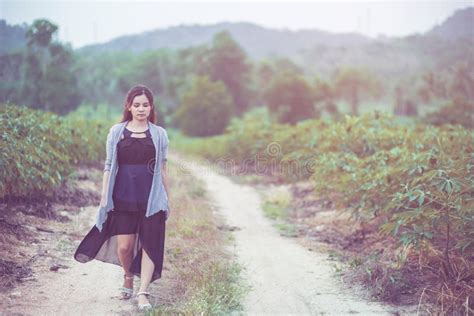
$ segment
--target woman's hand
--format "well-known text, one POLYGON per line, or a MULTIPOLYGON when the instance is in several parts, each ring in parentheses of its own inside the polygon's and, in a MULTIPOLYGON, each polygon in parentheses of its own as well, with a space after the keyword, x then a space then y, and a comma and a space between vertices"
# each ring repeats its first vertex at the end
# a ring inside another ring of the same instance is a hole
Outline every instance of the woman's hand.
POLYGON ((168 220, 169 215, 171 211, 171 206, 169 202, 168 203, 168 211, 166 213, 166 220, 168 220))

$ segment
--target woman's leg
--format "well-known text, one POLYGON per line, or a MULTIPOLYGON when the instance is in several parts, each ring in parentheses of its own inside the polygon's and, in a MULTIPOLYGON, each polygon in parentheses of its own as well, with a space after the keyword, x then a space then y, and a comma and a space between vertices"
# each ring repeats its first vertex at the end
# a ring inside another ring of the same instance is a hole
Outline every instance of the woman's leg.
MULTIPOLYGON (((147 291, 149 285, 154 271, 154 264, 150 257, 148 255, 144 248, 142 248, 141 274, 140 277, 141 282, 139 291, 147 291)), ((144 304, 149 302, 149 301, 145 295, 139 295, 138 297, 138 301, 140 304, 144 304)))
MULTIPOLYGON (((126 234, 122 235, 117 235, 117 253, 120 261, 124 270, 124 274, 128 276, 134 276, 130 272, 130 268, 133 258, 133 249, 135 238, 135 234, 126 234)), ((133 287, 133 279, 124 279, 124 287, 131 288, 133 287)))

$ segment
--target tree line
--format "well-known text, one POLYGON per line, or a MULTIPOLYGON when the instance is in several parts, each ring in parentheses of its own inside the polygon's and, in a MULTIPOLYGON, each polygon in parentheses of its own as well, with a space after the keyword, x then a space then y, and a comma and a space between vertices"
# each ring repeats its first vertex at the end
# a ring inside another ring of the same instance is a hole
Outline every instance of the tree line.
POLYGON ((239 117, 253 107, 266 106, 277 123, 294 124, 302 120, 327 116, 337 120, 345 113, 359 115, 364 102, 377 102, 398 115, 420 117, 420 111, 432 104, 441 104, 439 111, 423 117, 426 121, 434 124, 457 123, 472 128, 472 116, 459 115, 467 108, 472 106, 474 91, 473 64, 469 61, 459 61, 455 66, 448 69, 437 68, 397 82, 392 81, 364 68, 347 65, 336 66, 331 76, 323 77, 306 73, 304 68, 286 58, 276 58, 257 61, 249 59, 244 51, 228 32, 221 32, 215 35, 211 43, 178 50, 161 49, 139 53, 124 52, 106 53, 79 53, 56 39, 58 26, 44 18, 33 22, 25 31, 26 48, 20 51, 0 55, 0 102, 9 102, 63 114, 76 110, 82 104, 92 104, 107 103, 114 107, 121 107, 125 93, 136 83, 144 83, 154 91, 157 97, 158 124, 171 124, 194 136, 208 136, 222 133, 233 117, 239 117), (340 104, 347 104, 346 110, 340 104))

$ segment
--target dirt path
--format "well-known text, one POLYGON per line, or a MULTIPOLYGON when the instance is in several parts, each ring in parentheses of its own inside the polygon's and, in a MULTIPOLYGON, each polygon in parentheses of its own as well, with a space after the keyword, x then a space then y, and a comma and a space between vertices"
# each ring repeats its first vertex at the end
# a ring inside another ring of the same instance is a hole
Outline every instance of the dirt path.
MULTIPOLYGON (((60 256, 57 261, 66 267, 54 272, 46 271, 48 264, 36 271, 37 282, 27 282, 17 287, 9 297, 2 299, 3 303, 8 305, 2 307, 2 315, 101 315, 112 314, 131 315, 134 307, 131 303, 119 299, 119 287, 123 278, 120 268, 94 260, 85 264, 80 263, 74 260, 71 253, 73 247, 66 251, 55 251, 57 243, 69 239, 63 234, 58 234, 50 238, 49 243, 44 245, 44 249, 48 249, 52 257, 60 256)), ((94 224, 96 207, 87 207, 70 222, 68 233, 84 235, 94 224)))
MULTIPOLYGON (((135 300, 121 300, 119 288, 123 281, 122 269, 118 266, 93 260, 84 264, 74 260, 73 254, 83 236, 92 228, 95 222, 97 206, 88 206, 76 215, 69 215, 71 221, 66 223, 44 220, 38 221, 34 216, 26 217, 25 223, 35 223, 39 226, 46 227, 50 232, 36 232, 38 243, 32 244, 29 250, 38 254, 38 258, 33 264, 34 276, 31 280, 18 284, 11 293, 0 294, 0 315, 133 315, 137 313, 135 300), (50 271, 50 267, 54 265, 61 266, 56 272, 50 271)), ((96 191, 101 189, 99 187, 101 179, 97 181, 79 181, 76 185, 96 191)), ((139 287, 139 279, 135 278, 135 288, 139 287)))
POLYGON ((396 315, 396 312, 403 315, 411 313, 392 307, 365 300, 360 293, 363 293, 361 289, 349 288, 333 275, 333 269, 327 255, 307 250, 293 239, 280 236, 269 220, 264 217, 258 193, 252 187, 235 183, 211 168, 205 168, 196 164, 191 164, 181 161, 183 168, 188 168, 197 177, 204 181, 217 207, 228 221, 228 225, 238 227, 234 232, 235 240, 234 251, 245 268, 244 272, 253 289, 245 300, 244 305, 248 314, 297 314, 320 315, 324 314, 339 315, 359 314, 364 315, 396 315))

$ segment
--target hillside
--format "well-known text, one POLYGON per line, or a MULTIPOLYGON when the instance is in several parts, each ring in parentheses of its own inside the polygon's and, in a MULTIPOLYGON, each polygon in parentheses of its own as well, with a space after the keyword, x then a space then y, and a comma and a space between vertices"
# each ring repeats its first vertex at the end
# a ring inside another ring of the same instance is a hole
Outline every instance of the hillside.
POLYGON ((275 57, 287 57, 301 65, 310 73, 318 72, 324 75, 337 66, 347 64, 375 69, 385 75, 396 75, 405 71, 415 72, 431 68, 437 65, 447 65, 445 57, 452 58, 455 54, 456 60, 472 58, 474 36, 473 36, 474 7, 469 7, 455 12, 441 24, 424 33, 399 38, 382 36, 374 39, 355 33, 332 33, 316 29, 295 31, 280 29, 270 29, 251 23, 220 23, 209 25, 181 25, 164 29, 157 29, 139 34, 122 36, 105 43, 90 45, 77 49, 82 53, 94 53, 107 51, 130 50, 137 52, 146 50, 164 48, 177 49, 210 43, 216 33, 227 30, 253 60, 275 57), (467 54, 460 56, 452 51, 463 51, 467 54))
POLYGON ((465 9, 456 11, 456 13, 443 22, 443 23, 432 28, 427 34, 434 36, 438 36, 446 40, 459 39, 474 38, 474 7, 470 7, 465 9))
MULTIPOLYGON (((415 34, 404 37, 392 37, 380 36, 374 39, 355 33, 333 33, 313 29, 294 31, 283 29, 273 29, 246 22, 232 23, 226 22, 204 25, 180 25, 162 29, 156 29, 138 34, 124 35, 104 43, 89 45, 75 50, 80 54, 99 54, 104 52, 125 51, 140 52, 165 48, 174 50, 193 46, 209 44, 216 33, 227 30, 252 60, 258 60, 275 57, 288 57, 304 68, 308 75, 316 74, 324 77, 340 66, 353 65, 371 70, 383 77, 399 78, 406 77, 423 71, 449 68, 455 61, 464 60, 474 63, 474 7, 469 7, 455 12, 441 24, 422 34, 415 34)), ((25 26, 10 26, 0 19, 0 39, 2 44, 0 54, 23 47, 21 33, 25 26)))
POLYGON ((359 34, 339 34, 316 30, 307 30, 297 31, 273 29, 263 27, 252 23, 245 22, 235 23, 224 22, 210 25, 183 25, 150 31, 141 34, 122 36, 105 43, 86 46, 77 50, 85 53, 124 50, 132 50, 136 52, 152 49, 166 48, 177 49, 210 43, 216 33, 227 30, 251 58, 260 59, 271 56, 282 56, 291 57, 297 55, 300 50, 308 49, 317 44, 323 44, 334 47, 345 45, 351 45, 368 43, 371 39, 359 34))

